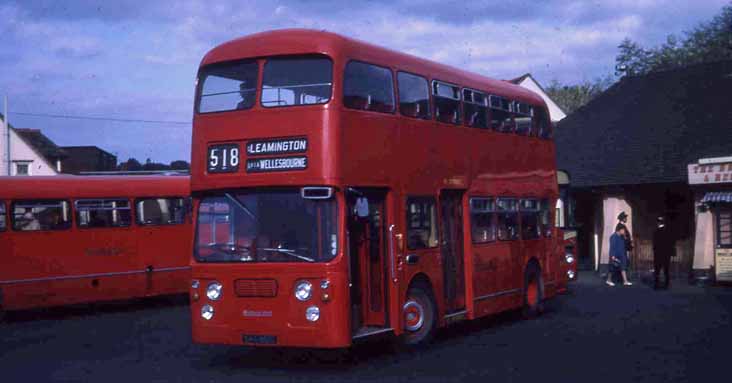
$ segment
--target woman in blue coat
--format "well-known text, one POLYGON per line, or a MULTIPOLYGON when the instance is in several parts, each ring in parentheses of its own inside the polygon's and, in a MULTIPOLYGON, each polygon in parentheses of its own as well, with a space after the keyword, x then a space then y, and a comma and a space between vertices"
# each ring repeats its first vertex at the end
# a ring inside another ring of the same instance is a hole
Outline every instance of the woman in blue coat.
POLYGON ((607 277, 606 284, 613 286, 615 285, 612 280, 612 275, 617 272, 621 273, 624 285, 629 286, 633 284, 628 281, 626 273, 628 263, 628 259, 626 250, 625 231, 625 227, 620 225, 616 228, 616 232, 610 237, 609 246, 610 270, 607 277))

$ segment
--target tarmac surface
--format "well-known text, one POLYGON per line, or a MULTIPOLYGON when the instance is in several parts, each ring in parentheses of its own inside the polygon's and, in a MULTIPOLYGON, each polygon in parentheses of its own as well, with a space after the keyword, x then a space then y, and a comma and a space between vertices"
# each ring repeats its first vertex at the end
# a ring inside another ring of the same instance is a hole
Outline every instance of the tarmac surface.
POLYGON ((191 344, 190 321, 186 297, 172 297, 46 310, 11 313, 0 326, 0 382, 88 381, 111 382, 189 381, 193 382, 376 381, 406 381, 587 382, 625 382, 728 381, 732 340, 732 287, 700 287, 678 282, 668 291, 656 291, 641 283, 628 287, 607 287, 595 273, 584 272, 572 287, 572 292, 550 301, 545 314, 536 320, 523 320, 517 312, 501 314, 487 319, 454 325, 439 332, 433 344, 423 349, 405 351, 393 346, 391 339, 370 340, 345 351, 327 352, 312 350, 279 350, 191 344))

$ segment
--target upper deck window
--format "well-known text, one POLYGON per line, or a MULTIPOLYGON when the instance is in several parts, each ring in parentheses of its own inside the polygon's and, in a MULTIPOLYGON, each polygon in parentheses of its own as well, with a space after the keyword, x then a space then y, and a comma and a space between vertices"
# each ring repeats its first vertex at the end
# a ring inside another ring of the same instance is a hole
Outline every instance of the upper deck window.
POLYGON ((463 99, 465 122, 467 126, 479 128, 487 128, 487 98, 484 93, 470 89, 463 89, 463 99))
POLYGON ((433 81, 433 92, 435 108, 435 115, 438 121, 447 123, 460 124, 461 122, 460 99, 460 89, 458 86, 438 81, 433 81))
POLYGON ((272 58, 267 60, 264 67, 261 103, 263 107, 278 107, 302 105, 323 104, 330 100, 332 84, 332 63, 330 59, 320 56, 292 57, 272 58))
POLYGON ((392 73, 390 69, 356 61, 352 61, 347 64, 344 75, 343 103, 348 108, 390 113, 394 111, 395 105, 392 73))
POLYGON ((513 103, 507 99, 499 96, 491 95, 489 98, 489 104, 491 111, 490 117, 491 121, 491 128, 500 132, 511 132, 514 130, 513 109, 513 103))
POLYGON ((69 204, 66 200, 21 200, 13 203, 13 229, 19 231, 63 230, 70 228, 71 222, 69 204))
POLYGON ((532 126, 533 108, 529 105, 524 103, 514 102, 516 114, 515 118, 516 126, 516 133, 520 135, 527 135, 532 134, 532 126))
POLYGON ((399 105, 401 114, 409 117, 425 119, 431 119, 429 96, 429 87, 428 82, 424 77, 404 72, 398 72, 397 76, 399 93, 399 105))
POLYGON ((230 63, 216 64, 205 67, 201 72, 199 81, 201 82, 199 99, 197 109, 199 113, 205 113, 249 109, 254 105, 256 92, 258 72, 258 63, 251 61, 230 63))
POLYGON ((534 111, 535 115, 534 120, 536 121, 536 125, 535 129, 539 137, 546 139, 552 139, 552 125, 548 118, 546 110, 543 108, 535 108, 534 111))

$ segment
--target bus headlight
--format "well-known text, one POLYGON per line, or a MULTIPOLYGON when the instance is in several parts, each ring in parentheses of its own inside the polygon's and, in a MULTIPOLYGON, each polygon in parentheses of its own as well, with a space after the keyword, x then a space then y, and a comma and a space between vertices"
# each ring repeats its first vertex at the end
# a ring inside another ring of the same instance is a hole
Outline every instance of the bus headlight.
POLYGON ((295 297, 300 301, 306 301, 310 299, 312 295, 312 284, 308 281, 299 281, 296 285, 294 292, 295 297))
POLYGON ((200 284, 199 281, 200 280, 192 280, 191 284, 191 288, 194 289, 198 289, 200 284))
POLYGON ((207 289, 206 294, 209 299, 213 301, 219 300, 222 294, 222 287, 221 283, 217 282, 212 282, 208 285, 207 289))
POLYGON ((311 306, 306 309, 306 318, 308 321, 315 322, 319 319, 320 315, 320 311, 318 307, 316 306, 311 306))
POLYGON ((567 273, 567 275, 570 280, 575 278, 575 272, 571 270, 568 270, 567 273))
POLYGON ((210 320, 213 318, 214 314, 214 308, 210 305, 206 304, 201 307, 201 317, 206 320, 210 320))
POLYGON ((568 264, 570 264, 574 262, 574 256, 571 254, 569 253, 565 255, 565 259, 568 264))

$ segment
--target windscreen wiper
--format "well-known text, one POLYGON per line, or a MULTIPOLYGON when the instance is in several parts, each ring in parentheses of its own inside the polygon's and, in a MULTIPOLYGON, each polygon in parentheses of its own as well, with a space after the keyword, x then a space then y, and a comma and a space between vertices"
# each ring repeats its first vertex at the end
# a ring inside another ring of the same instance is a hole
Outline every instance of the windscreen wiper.
POLYGON ((282 254, 290 255, 290 256, 309 262, 315 262, 315 260, 309 257, 304 256, 296 253, 295 250, 283 248, 258 248, 258 250, 274 252, 282 254))
POLYGON ((239 256, 241 261, 249 260, 253 260, 250 256, 252 249, 251 247, 240 245, 228 243, 211 243, 206 246, 216 250, 227 255, 239 256), (244 257, 249 257, 245 260, 244 257))

